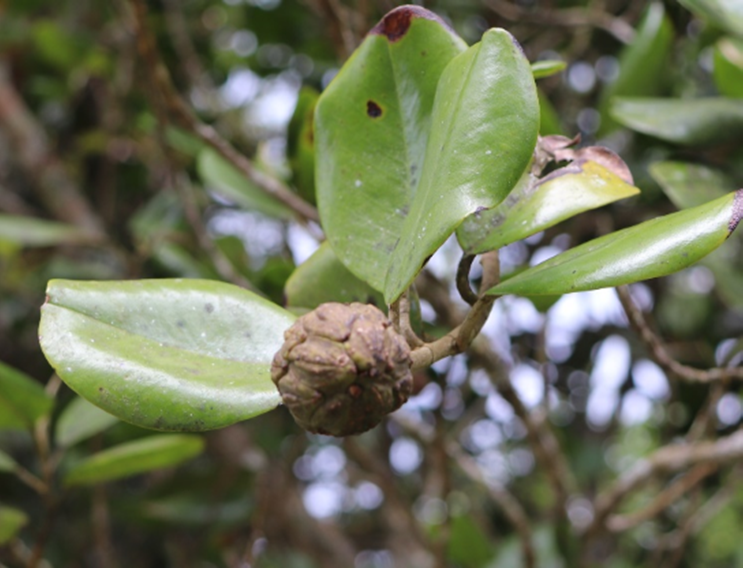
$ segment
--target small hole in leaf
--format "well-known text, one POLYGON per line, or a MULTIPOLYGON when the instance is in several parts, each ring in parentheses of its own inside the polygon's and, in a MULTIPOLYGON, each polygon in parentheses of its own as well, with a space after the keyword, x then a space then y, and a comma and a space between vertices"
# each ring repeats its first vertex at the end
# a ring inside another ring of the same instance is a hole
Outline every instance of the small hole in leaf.
POLYGON ((382 109, 378 104, 373 101, 369 100, 367 103, 367 115, 373 118, 376 118, 382 115, 382 109))

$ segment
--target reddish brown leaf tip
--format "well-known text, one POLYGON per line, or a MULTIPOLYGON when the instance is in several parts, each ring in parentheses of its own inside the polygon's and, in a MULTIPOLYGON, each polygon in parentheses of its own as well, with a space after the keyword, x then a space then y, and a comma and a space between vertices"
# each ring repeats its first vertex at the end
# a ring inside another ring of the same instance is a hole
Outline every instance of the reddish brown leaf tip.
POLYGON ((737 190, 734 197, 731 218, 728 225, 728 230, 730 235, 734 231, 743 218, 743 187, 742 189, 737 190))
POLYGON ((407 32, 413 19, 420 18, 436 21, 442 24, 448 29, 449 27, 440 17, 426 9, 418 6, 410 5, 405 5, 394 9, 385 15, 382 19, 369 33, 372 35, 385 35, 391 43, 400 40, 407 32))

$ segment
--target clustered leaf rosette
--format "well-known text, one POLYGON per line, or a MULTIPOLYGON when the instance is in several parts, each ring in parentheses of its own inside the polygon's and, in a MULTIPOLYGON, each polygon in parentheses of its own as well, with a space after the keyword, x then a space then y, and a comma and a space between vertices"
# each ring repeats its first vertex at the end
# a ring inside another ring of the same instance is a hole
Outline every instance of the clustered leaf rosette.
POLYGON ((409 397, 412 385, 410 348, 405 340, 393 327, 385 315, 374 306, 357 303, 348 304, 326 303, 298 319, 284 334, 285 342, 272 360, 271 375, 285 404, 299 425, 311 432, 336 436, 344 436, 362 433, 377 425, 384 416, 400 407, 409 397))

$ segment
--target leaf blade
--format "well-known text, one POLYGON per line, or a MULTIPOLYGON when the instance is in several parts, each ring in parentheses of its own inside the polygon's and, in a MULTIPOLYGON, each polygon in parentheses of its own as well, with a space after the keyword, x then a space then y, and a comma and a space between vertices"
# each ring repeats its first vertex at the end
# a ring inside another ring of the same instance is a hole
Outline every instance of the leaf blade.
POLYGON ((491 29, 484 34, 481 42, 455 58, 446 68, 439 81, 433 112, 433 121, 420 182, 394 252, 385 284, 385 299, 390 304, 407 288, 426 260, 451 234, 463 219, 480 207, 493 207, 502 201, 515 185, 531 159, 539 127, 539 106, 536 88, 529 64, 516 40, 505 30, 491 29))
POLYGON ((513 293, 524 295, 561 294, 615 286, 666 275, 690 265, 721 245, 733 231, 743 216, 743 189, 703 205, 670 214, 599 238, 569 250, 490 289, 487 293, 499 295, 513 293))
POLYGON ((62 379, 87 400, 125 421, 147 428, 170 431, 198 431, 219 428, 270 410, 279 404, 279 395, 270 378, 270 360, 283 342, 283 332, 295 319, 290 313, 245 290, 219 282, 175 279, 125 282, 89 282, 51 281, 48 288, 48 300, 42 309, 40 340, 43 351, 62 379))
POLYGON ((160 434, 122 444, 100 452, 78 463, 68 471, 64 477, 65 486, 89 485, 123 478, 153 470, 175 466, 200 454, 204 447, 204 441, 200 436, 183 434, 160 434))

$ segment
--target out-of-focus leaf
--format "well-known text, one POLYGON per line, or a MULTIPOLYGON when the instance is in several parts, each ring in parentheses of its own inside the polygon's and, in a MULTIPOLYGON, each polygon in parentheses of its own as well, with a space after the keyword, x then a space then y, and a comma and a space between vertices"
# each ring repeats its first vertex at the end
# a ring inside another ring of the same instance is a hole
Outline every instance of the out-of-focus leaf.
POLYGON ((0 429, 30 429, 37 420, 51 411, 54 402, 46 393, 40 384, 24 373, 0 362, 0 429))
POLYGON ((189 494, 143 502, 141 506, 142 513, 145 518, 156 520, 178 525, 199 526, 212 526, 217 523, 228 524, 243 523, 249 520, 252 512, 252 495, 245 495, 240 498, 218 503, 214 503, 212 499, 206 499, 202 496, 189 494))
POLYGON ((743 98, 743 40, 727 37, 719 40, 715 46, 713 54, 713 77, 716 86, 721 95, 728 97, 739 98, 743 98))
POLYGON ((516 41, 506 30, 492 29, 484 33, 481 41, 451 61, 441 76, 432 113, 432 125, 420 182, 413 198, 409 214, 405 219, 399 241, 392 254, 384 289, 385 299, 389 304, 399 297, 414 279, 428 257, 436 251, 467 216, 482 207, 493 207, 500 203, 515 186, 532 157, 539 128, 539 108, 535 85, 528 62, 516 41))
POLYGON ((693 12, 708 19, 721 28, 741 37, 743 37, 743 4, 738 0, 679 0, 679 2, 693 12))
POLYGON ((495 208, 475 213, 466 219, 457 231, 457 237, 465 253, 476 254, 497 249, 546 229, 575 215, 639 193, 639 189, 627 183, 610 171, 593 161, 578 160, 542 179, 537 179, 527 174, 503 202, 495 208))
POLYGON ((7 241, 21 247, 40 247, 67 244, 73 244, 90 243, 100 238, 84 230, 72 225, 30 217, 0 214, 0 242, 7 241))
POLYGON ((728 193, 733 186, 732 182, 726 175, 719 171, 702 165, 671 161, 651 163, 649 170, 652 177, 660 186, 669 199, 680 209, 684 209, 700 205, 728 193))
POLYGON ((493 558, 495 551, 489 540, 480 527, 469 515, 452 516, 451 523, 451 530, 447 555, 450 561, 467 568, 482 568, 493 558))
POLYGON ((283 342, 283 333, 293 322, 294 316, 277 306, 243 289, 220 282, 176 279, 117 282, 85 282, 54 280, 49 283, 40 326, 40 343, 47 358, 63 380, 87 400, 125 421, 147 428, 171 431, 198 431, 219 428, 270 410, 279 404, 280 398, 270 378, 270 361, 283 342))
POLYGON ((617 98, 612 101, 611 113, 614 118, 624 125, 638 132, 659 138, 672 143, 687 145, 708 145, 743 138, 743 100, 723 98, 704 98, 687 100, 679 99, 617 98))
POLYGON ((122 444, 98 453, 74 465, 64 476, 64 482, 66 486, 81 485, 90 485, 122 478, 162 468, 175 466, 198 455, 203 451, 204 442, 201 436, 181 434, 161 434, 122 444))
POLYGON ((14 459, 10 456, 4 452, 0 450, 0 472, 11 472, 15 469, 17 465, 14 459))
POLYGON ((286 219, 293 218, 293 213, 287 206, 268 195, 256 186, 231 164, 225 160, 211 148, 206 148, 199 153, 197 160, 197 170, 202 182, 207 188, 211 189, 245 209, 258 211, 269 216, 286 219))
POLYGON ((441 73, 452 58, 466 49, 466 44, 437 16, 419 7, 404 6, 390 12, 369 34, 320 97, 315 114, 315 138, 317 146, 317 165, 316 174, 318 207, 324 230, 338 258, 355 274, 378 290, 383 290, 393 251, 401 235, 403 225, 420 178, 429 134, 434 97, 441 73))
POLYGON ((287 130, 287 156, 292 172, 292 182, 302 197, 312 204, 316 204, 315 187, 314 119, 314 111, 320 94, 312 87, 303 87, 300 91, 295 109, 287 130))
POLYGON ((539 132, 541 136, 555 135, 559 135, 563 134, 563 130, 558 113, 546 95, 540 90, 538 90, 538 94, 540 113, 540 127, 539 132))
POLYGON ((22 511, 12 507, 0 505, 0 546, 4 545, 14 538, 17 534, 28 522, 28 516, 22 511))
POLYGON ((561 60, 545 60, 532 63, 531 66, 532 73, 535 79, 545 78, 556 74, 562 71, 566 68, 566 63, 561 60))
POLYGON ((165 130, 165 139, 170 146, 188 156, 196 158, 200 152, 206 148, 206 144, 192 134, 174 126, 168 125, 165 130))
POLYGON ((674 36, 673 27, 661 2, 653 2, 648 7, 633 41, 623 48, 619 56, 619 73, 616 79, 603 89, 599 107, 602 120, 600 132, 605 134, 617 125, 608 114, 610 100, 615 96, 647 97, 659 94, 665 77, 674 36))
POLYGON ((487 293, 500 295, 510 293, 525 295, 560 294, 621 285, 671 274, 695 262, 720 246, 734 230, 743 215, 743 189, 708 203, 655 219, 604 236, 567 251, 519 274, 490 289, 487 293))
POLYGON ((63 71, 69 71, 76 65, 80 64, 84 54, 85 49, 80 37, 74 35, 63 29, 58 22, 51 20, 40 20, 34 23, 32 30, 32 36, 36 54, 40 56, 48 63, 53 65, 63 71))
POLYGON ((372 303, 380 307, 384 306, 384 300, 380 293, 355 276, 339 261, 326 240, 314 254, 295 270, 286 284, 285 291, 287 306, 313 309, 323 303, 334 302, 349 303, 353 302, 372 303))
POLYGON ((117 418, 80 397, 76 397, 69 403, 61 414, 56 424, 55 433, 55 442, 62 447, 69 447, 107 429, 118 422, 117 418))

